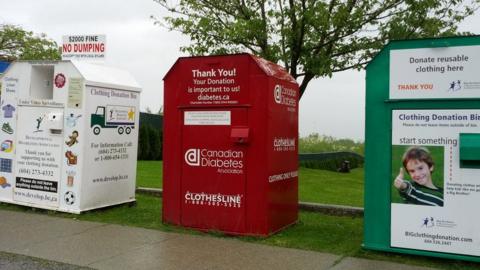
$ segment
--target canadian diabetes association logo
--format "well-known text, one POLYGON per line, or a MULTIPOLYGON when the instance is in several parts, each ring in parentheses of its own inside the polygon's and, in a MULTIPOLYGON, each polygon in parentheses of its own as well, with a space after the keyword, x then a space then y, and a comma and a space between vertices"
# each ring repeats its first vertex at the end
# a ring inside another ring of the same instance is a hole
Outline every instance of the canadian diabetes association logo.
POLYGON ((281 85, 275 85, 274 90, 273 92, 274 96, 275 103, 289 107, 289 111, 291 109, 293 112, 297 105, 296 95, 297 97, 297 91, 294 90, 281 85))
POLYGON ((227 149, 229 150, 219 150, 201 149, 191 148, 186 151, 184 157, 186 164, 193 167, 208 167, 217 169, 217 173, 238 174, 242 174, 244 165, 244 152, 242 151, 227 149))

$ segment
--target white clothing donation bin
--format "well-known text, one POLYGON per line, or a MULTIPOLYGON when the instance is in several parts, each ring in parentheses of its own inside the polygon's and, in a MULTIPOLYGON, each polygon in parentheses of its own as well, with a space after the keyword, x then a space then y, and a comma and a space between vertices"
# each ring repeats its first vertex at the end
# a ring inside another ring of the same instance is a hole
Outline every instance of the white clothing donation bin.
POLYGON ((19 61, 11 64, 2 77, 0 123, 0 201, 10 203, 65 212, 76 213, 102 207, 135 201, 136 166, 139 119, 140 86, 128 72, 100 65, 69 61, 19 61))

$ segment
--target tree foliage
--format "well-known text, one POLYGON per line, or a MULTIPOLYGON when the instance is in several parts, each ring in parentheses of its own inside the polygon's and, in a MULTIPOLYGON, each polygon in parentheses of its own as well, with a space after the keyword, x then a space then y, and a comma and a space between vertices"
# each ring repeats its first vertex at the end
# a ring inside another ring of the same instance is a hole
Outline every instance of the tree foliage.
POLYGON ((23 60, 60 60, 60 52, 56 42, 50 39, 44 34, 35 34, 31 31, 27 31, 18 26, 6 24, 0 24, 0 60, 6 61, 23 60))
POLYGON ((331 136, 321 135, 317 133, 313 133, 305 137, 299 137, 299 153, 313 153, 336 152, 353 152, 364 156, 364 143, 359 141, 355 141, 351 139, 341 138, 336 138, 331 136))
POLYGON ((153 0, 169 11, 169 15, 159 20, 152 16, 157 23, 170 29, 179 31, 189 36, 192 44, 180 48, 185 52, 195 55, 220 54, 249 52, 283 65, 292 76, 300 82, 300 90, 302 96, 312 78, 330 76, 335 72, 351 69, 360 69, 389 41, 395 39, 408 39, 428 37, 451 36, 457 34, 457 25, 466 17, 472 14, 478 7, 480 0, 302 0, 153 0))

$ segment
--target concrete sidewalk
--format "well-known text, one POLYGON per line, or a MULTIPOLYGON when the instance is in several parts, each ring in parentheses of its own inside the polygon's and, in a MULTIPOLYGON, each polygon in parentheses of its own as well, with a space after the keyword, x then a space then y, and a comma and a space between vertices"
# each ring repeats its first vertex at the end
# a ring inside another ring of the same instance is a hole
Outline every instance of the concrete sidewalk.
POLYGON ((0 251, 36 257, 49 260, 98 269, 269 269, 281 270, 286 269, 312 269, 347 270, 358 269, 373 270, 377 269, 388 270, 426 270, 431 268, 409 266, 395 263, 377 261, 346 257, 325 253, 267 246, 263 245, 248 243, 234 239, 217 238, 209 236, 196 236, 183 234, 162 232, 153 230, 51 217, 44 215, 0 210, 0 251))

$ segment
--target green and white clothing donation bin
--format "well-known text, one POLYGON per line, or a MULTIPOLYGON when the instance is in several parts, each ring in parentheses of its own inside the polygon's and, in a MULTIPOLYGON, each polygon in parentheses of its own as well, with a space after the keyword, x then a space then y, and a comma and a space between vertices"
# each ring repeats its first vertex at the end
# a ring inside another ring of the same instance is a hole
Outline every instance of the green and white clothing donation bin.
POLYGON ((366 86, 365 215, 364 247, 369 249, 480 262, 480 216, 477 209, 480 204, 480 36, 396 41, 391 42, 367 65, 366 86))

